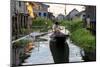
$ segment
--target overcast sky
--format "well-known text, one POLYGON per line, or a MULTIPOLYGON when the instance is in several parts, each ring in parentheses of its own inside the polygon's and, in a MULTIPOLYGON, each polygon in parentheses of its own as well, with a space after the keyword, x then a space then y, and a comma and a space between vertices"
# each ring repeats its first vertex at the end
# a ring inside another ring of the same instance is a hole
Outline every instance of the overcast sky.
POLYGON ((65 3, 74 4, 78 4, 91 5, 96 5, 97 2, 98 4, 98 0, 18 0, 21 1, 32 1, 43 2, 47 2, 60 3, 65 3))
MULTIPOLYGON (((61 14, 65 15, 65 5, 61 4, 46 4, 50 6, 48 9, 48 11, 53 13, 54 15, 55 16, 56 16, 61 13, 61 14)), ((74 9, 74 8, 78 10, 79 12, 84 10, 85 9, 84 6, 71 5, 66 5, 66 14, 67 14, 74 9)))

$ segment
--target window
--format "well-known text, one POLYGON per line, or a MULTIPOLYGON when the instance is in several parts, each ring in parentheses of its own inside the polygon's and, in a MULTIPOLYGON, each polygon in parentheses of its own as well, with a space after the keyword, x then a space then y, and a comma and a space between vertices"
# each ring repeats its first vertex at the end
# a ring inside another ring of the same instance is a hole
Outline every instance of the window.
POLYGON ((44 13, 44 16, 46 16, 46 13, 44 13))
POLYGON ((41 6, 39 6, 39 10, 41 10, 41 6))
POLYGON ((41 12, 39 12, 39 16, 41 16, 41 12))
POLYGON ((19 0, 19 7, 21 7, 21 2, 19 0))

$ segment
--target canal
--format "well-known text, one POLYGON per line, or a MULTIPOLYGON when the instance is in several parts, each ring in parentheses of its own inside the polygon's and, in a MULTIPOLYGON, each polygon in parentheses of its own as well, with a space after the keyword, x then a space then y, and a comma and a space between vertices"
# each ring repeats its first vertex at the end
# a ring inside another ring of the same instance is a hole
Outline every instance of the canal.
MULTIPOLYGON (((35 43, 36 47, 30 52, 32 52, 30 57, 24 60, 26 61, 25 62, 21 64, 24 65, 28 65, 41 64, 50 64, 54 63, 53 57, 51 53, 49 45, 50 37, 50 35, 53 33, 49 33, 49 34, 39 37, 35 43)), ((77 46, 71 42, 70 38, 69 38, 65 41, 68 43, 69 49, 69 62, 82 62, 83 61, 82 59, 81 52, 80 54, 81 50, 80 47, 77 46)))

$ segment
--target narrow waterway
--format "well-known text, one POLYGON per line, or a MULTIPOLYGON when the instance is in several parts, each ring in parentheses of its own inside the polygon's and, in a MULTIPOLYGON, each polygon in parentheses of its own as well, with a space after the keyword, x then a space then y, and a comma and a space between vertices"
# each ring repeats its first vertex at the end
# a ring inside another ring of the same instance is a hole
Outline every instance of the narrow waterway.
MULTIPOLYGON (((54 62, 50 49, 49 45, 50 37, 50 35, 53 33, 49 33, 51 34, 48 34, 44 36, 43 36, 39 38, 45 39, 48 41, 43 41, 35 42, 35 43, 37 46, 33 49, 30 57, 25 60, 25 63, 21 64, 24 65, 39 64, 43 64, 54 63, 54 62)), ((68 43, 69 49, 69 62, 82 62, 83 61, 81 56, 80 51, 81 51, 80 48, 72 43, 71 42, 69 38, 65 41, 68 43)))

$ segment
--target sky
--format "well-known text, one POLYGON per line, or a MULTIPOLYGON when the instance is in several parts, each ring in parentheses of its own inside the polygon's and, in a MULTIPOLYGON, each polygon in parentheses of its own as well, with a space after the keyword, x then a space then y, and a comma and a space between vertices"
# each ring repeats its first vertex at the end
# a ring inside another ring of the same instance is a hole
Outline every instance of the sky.
POLYGON ((47 2, 60 3, 65 3, 74 4, 78 4, 91 5, 97 5, 95 4, 99 1, 97 0, 87 0, 89 1, 85 0, 18 0, 21 1, 32 1, 43 2, 47 2))
MULTIPOLYGON (((53 13, 55 17, 56 16, 59 14, 61 14, 65 15, 65 5, 63 4, 46 4, 50 6, 48 9, 48 11, 53 13)), ((76 9, 80 12, 84 10, 85 9, 84 6, 72 5, 66 5, 66 14, 67 14, 74 9, 76 9)))

